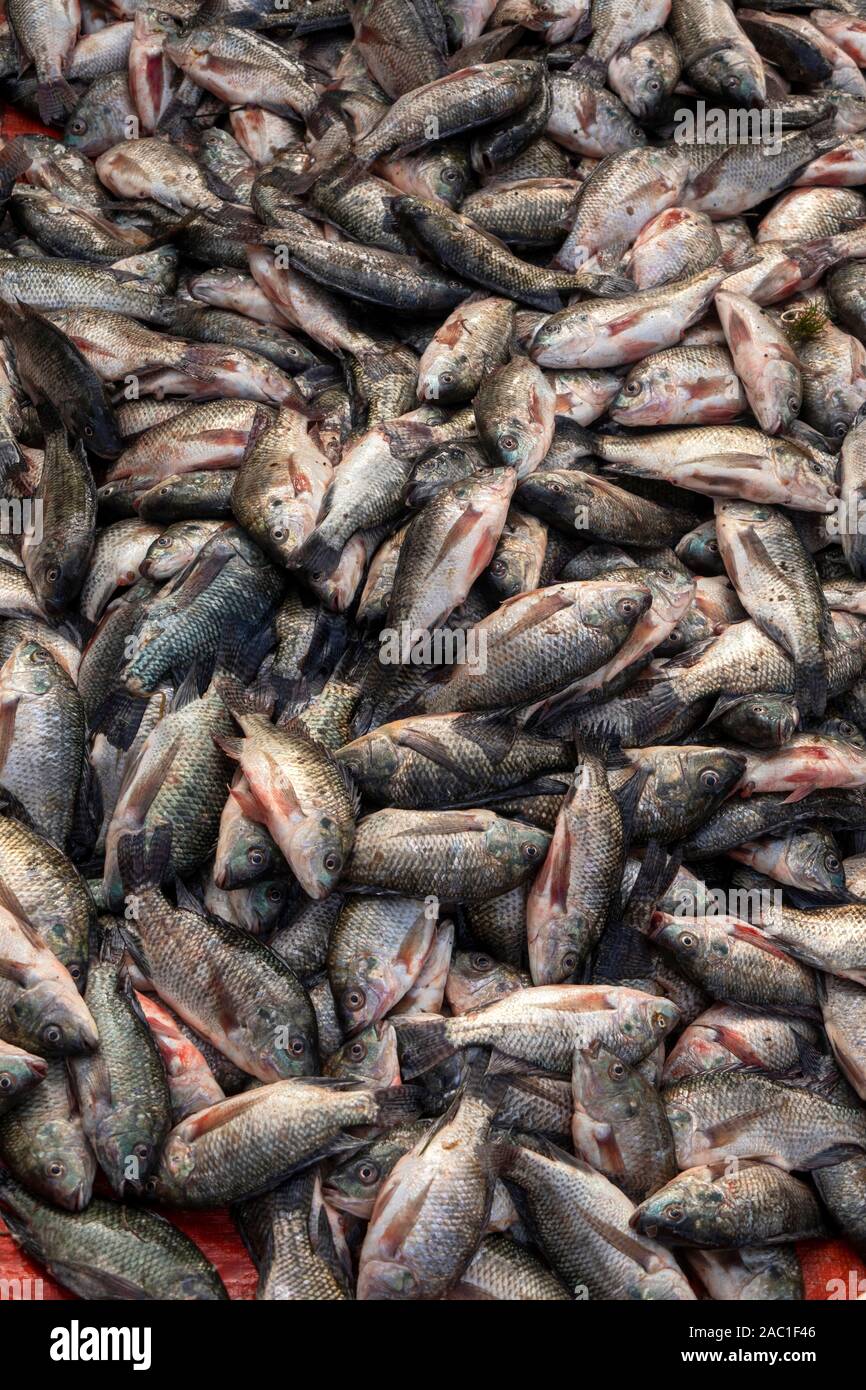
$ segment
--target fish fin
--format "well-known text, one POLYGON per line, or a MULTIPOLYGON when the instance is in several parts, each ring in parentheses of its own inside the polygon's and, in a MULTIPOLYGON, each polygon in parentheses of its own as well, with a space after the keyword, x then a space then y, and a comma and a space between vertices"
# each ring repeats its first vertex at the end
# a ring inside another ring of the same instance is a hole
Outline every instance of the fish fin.
POLYGON ((682 859, 678 853, 668 854, 667 850, 656 840, 650 840, 645 848, 642 862, 623 911, 623 921, 631 928, 645 936, 649 936, 651 919, 657 903, 675 880, 682 859))
POLYGON ((0 786, 0 815, 16 820, 30 830, 39 833, 36 824, 24 805, 13 793, 4 787, 0 786))
POLYGON ((146 844, 147 832, 142 829, 131 835, 123 835, 119 840, 117 852, 119 869, 124 888, 129 893, 151 888, 160 888, 166 875, 171 856, 172 828, 168 823, 159 823, 152 832, 149 849, 146 844))
POLYGON ((619 807, 622 822, 625 851, 633 834, 639 801, 650 775, 649 768, 638 768, 614 794, 615 799, 619 807))
MULTIPOLYGON (((342 552, 341 547, 335 545, 321 534, 319 525, 304 542, 298 555, 298 562, 302 568, 315 577, 321 577, 329 575, 334 571, 339 563, 342 552)), ((323 510, 322 518, 328 514, 323 510)))
POLYGON ((37 84, 37 100, 40 118, 46 125, 61 125, 78 103, 79 97, 68 81, 59 75, 37 84))
POLYGON ((126 751, 132 746, 139 729, 147 707, 147 700, 133 695, 122 687, 109 692, 96 708, 91 720, 91 733, 102 732, 112 747, 126 751))
POLYGON ((401 1074, 407 1080, 411 1080, 454 1054, 459 1048, 448 1039, 447 1020, 439 1015, 414 1014, 410 1015, 395 1015, 392 1020, 397 1034, 401 1074))
POLYGON ((374 1091, 378 1113, 378 1121, 382 1126, 392 1127, 416 1119, 422 1111, 425 1095, 423 1087, 411 1085, 396 1085, 391 1087, 374 1091))

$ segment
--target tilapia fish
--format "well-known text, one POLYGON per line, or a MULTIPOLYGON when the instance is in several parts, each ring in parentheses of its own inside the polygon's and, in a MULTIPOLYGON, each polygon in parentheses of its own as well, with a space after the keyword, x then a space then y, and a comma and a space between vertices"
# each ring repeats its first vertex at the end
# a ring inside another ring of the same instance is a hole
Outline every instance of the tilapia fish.
POLYGON ((820 9, 774 0, 388 0, 8 0, 0 33, 4 134, 0 163, 0 1218, 55 1298, 138 1300, 250 1297, 263 1301, 802 1301, 866 1249, 866 0, 820 9))

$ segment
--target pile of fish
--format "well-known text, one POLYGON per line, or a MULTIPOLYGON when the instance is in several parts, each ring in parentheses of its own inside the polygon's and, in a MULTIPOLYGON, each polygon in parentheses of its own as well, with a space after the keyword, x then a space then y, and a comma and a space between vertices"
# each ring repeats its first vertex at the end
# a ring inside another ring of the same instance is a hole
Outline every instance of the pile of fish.
POLYGON ((866 1253, 866 194, 866 2, 733 8, 721 0, 171 0, 8 0, 0 32, 0 96, 53 129, 6 140, 0 159, 0 1215, 22 1250, 81 1298, 226 1299, 219 1273, 162 1211, 228 1206, 258 1270, 260 1299, 797 1300, 805 1296, 797 1242, 839 1235, 866 1253))

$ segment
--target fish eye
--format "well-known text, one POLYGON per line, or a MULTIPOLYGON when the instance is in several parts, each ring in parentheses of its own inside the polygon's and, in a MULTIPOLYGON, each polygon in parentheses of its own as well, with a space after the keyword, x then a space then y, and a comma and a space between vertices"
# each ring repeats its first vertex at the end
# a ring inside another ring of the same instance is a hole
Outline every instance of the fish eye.
POLYGON ((624 391, 631 396, 635 396, 640 393, 642 386, 641 382, 637 380, 633 380, 625 384, 624 391))
POLYGON ((171 546, 172 542, 171 538, 167 536, 160 536, 156 542, 157 547, 163 548, 171 546))
POLYGON ((731 74, 724 79, 724 85, 732 89, 738 85, 738 79, 735 74, 731 74))
POLYGON ((359 1040, 353 1043, 349 1049, 349 1055, 352 1060, 357 1061, 363 1060, 367 1055, 367 1047, 365 1043, 359 1040))
POLYGON ((658 79, 654 78, 648 81, 648 87, 651 91, 655 92, 661 89, 661 84, 658 79))
POLYGON ((255 867, 262 866, 265 862, 265 854, 260 848, 252 847, 247 852, 247 858, 249 863, 255 867))
POLYGON ((522 847, 522 852, 525 858, 532 860, 536 859, 540 855, 540 850, 538 845, 532 842, 527 842, 522 847))
POLYGON ((839 725, 840 732, 847 734, 854 734, 856 731, 853 725, 843 720, 839 725))
POLYGON ((50 1177, 55 1178, 59 1178, 65 1175, 66 1169, 65 1164, 59 1160, 54 1160, 47 1165, 47 1172, 50 1177))
POLYGON ((482 953, 475 953, 470 958, 470 963, 473 969, 481 973, 489 972, 493 967, 493 960, 488 956, 482 953))
POLYGON ((266 892, 266 897, 269 902, 273 903, 277 903, 282 900, 283 892, 281 886, 274 884, 269 886, 266 892))
POLYGON ((709 540, 707 543, 707 548, 710 553, 714 554, 718 553, 718 544, 716 540, 709 540))
POLYGON ((563 494, 564 488, 561 483, 554 481, 548 485, 548 490, 551 494, 558 495, 563 494))
POLYGON ((85 424, 82 431, 85 437, 90 438, 93 436, 94 432, 93 426, 89 424, 85 424))
POLYGON ((379 1167, 375 1164, 368 1161, 360 1165, 357 1171, 358 1178, 361 1183, 365 1185, 371 1185, 378 1181, 379 1175, 379 1167))
MULTIPOLYGON (((847 433, 848 427, 845 421, 839 420, 833 427, 833 433, 836 437, 843 438, 847 433)), ((811 466, 814 471, 820 471, 820 466, 813 462, 811 466)))
POLYGON ((788 408, 795 412, 799 410, 800 402, 799 398, 792 394, 788 399, 788 408))
POLYGON ((829 851, 825 856, 824 861, 826 869, 831 872, 836 872, 840 867, 840 861, 836 855, 829 851))
POLYGON ((298 1036, 296 1036, 290 1040, 290 1050, 294 1056, 300 1056, 304 1054, 306 1050, 306 1044, 304 1039, 298 1036))
POLYGON ((84 119, 79 117, 72 122, 70 128, 73 134, 79 135, 84 133, 87 128, 87 123, 84 119))
POLYGON ((626 617, 631 616, 636 610, 637 605, 634 600, 627 598, 622 598, 617 604, 617 610, 621 616, 626 617))
POLYGON ((67 967, 68 972, 74 981, 78 981, 82 977, 82 972, 80 964, 76 962, 71 962, 67 967))
POLYGON ((447 168, 441 172, 441 177, 447 182, 453 182, 459 177, 459 171, 454 168, 447 168))
POLYGON ((42 1031, 41 1036, 44 1042, 50 1046, 58 1046, 63 1040, 63 1031, 57 1024, 48 1024, 42 1031))
POLYGON ((55 566, 51 566, 46 572, 46 579, 48 583, 55 583, 59 577, 60 573, 59 567, 55 566))
POLYGON ((341 860, 340 856, 332 852, 325 856, 323 863, 325 868, 329 872, 336 872, 341 866, 341 860))
POLYGON ((454 380, 454 373, 450 371, 445 371, 440 374, 440 381, 446 385, 450 385, 454 380))
POLYGON ((343 1005, 347 1012, 356 1013, 363 1009, 366 1003, 366 995, 364 991, 357 987, 353 987, 344 991, 342 998, 343 1005))
POLYGON ((508 451, 512 451, 518 447, 519 441, 516 435, 510 433, 499 436, 499 444, 502 449, 508 451))
POLYGON ((659 1012, 654 1015, 653 1023, 655 1027, 660 1031, 666 1031, 668 1027, 668 1020, 664 1014, 659 1012))
POLYGON ((133 1147, 133 1155, 142 1162, 148 1159, 150 1155, 150 1147, 147 1143, 139 1142, 133 1147))
POLYGON ((7 1091, 11 1089, 13 1085, 13 1078, 9 1073, 5 1072, 0 1074, 0 1091, 7 1091))
POLYGON ((703 786, 708 789, 714 789, 719 785, 720 779, 719 774, 713 769, 709 768, 701 772, 700 781, 703 786))
POLYGON ((626 1075, 626 1069, 624 1065, 619 1059, 612 1061, 608 1069, 608 1075, 612 1080, 617 1081, 624 1079, 626 1075))
POLYGON ((154 1177, 149 1177, 144 1184, 144 1189, 145 1193, 152 1196, 157 1194, 158 1190, 158 1180, 154 1177))
POLYGON ((679 937, 679 944, 685 949, 689 950, 694 948, 697 944, 697 940, 696 936, 689 932, 682 932, 679 937))
POLYGON ((562 970, 570 974, 577 968, 578 962, 577 954, 573 951, 568 951, 563 956, 560 963, 562 970))
POLYGON ((284 528, 279 527, 272 530, 272 538, 276 541, 282 541, 286 535, 284 528))
POLYGON ((683 1219, 685 1214, 684 1209, 680 1204, 669 1204, 664 1209, 664 1215, 666 1220, 674 1224, 679 1223, 683 1219))
POLYGON ((499 559, 492 562, 490 566, 490 573, 497 575, 504 575, 507 571, 507 565, 503 559, 499 559))

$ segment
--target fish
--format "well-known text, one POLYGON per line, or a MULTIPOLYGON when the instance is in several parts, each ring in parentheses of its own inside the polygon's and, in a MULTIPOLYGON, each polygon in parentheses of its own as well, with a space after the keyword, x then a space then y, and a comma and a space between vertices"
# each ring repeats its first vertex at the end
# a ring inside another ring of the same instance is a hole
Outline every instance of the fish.
POLYGON ((732 1174, 718 1165, 695 1166, 675 1177, 639 1205, 632 1219, 634 1229, 645 1235, 678 1244, 730 1248, 771 1245, 797 1231, 799 1239, 821 1236, 825 1228, 817 1201, 807 1185, 771 1164, 742 1162, 732 1174))
POLYGON ((56 1280, 81 1298, 205 1301, 228 1300, 228 1294, 217 1271, 192 1240, 163 1217, 139 1207, 129 1207, 96 1199, 81 1213, 61 1211, 31 1195, 27 1189, 3 1173, 2 1215, 17 1244, 34 1255, 56 1280))
POLYGON ((382 1127, 411 1117, 416 1107, 415 1090, 393 1087, 375 1091, 363 1084, 315 1078, 311 1083, 299 1077, 273 1083, 227 1099, 183 1121, 168 1136, 152 1186, 152 1194, 173 1205, 208 1206, 260 1195, 276 1186, 315 1157, 350 1146, 351 1129, 372 1125, 382 1127))

